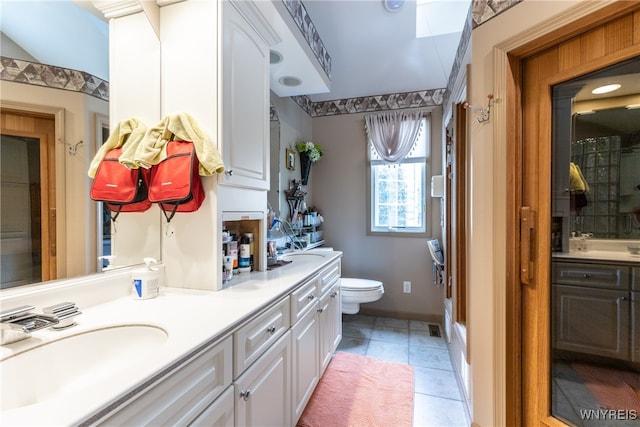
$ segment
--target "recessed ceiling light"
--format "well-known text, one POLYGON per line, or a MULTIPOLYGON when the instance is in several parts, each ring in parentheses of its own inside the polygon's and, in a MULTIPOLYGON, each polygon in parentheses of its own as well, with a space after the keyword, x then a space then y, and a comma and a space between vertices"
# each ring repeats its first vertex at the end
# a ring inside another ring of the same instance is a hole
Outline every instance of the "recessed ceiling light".
POLYGON ((281 62, 282 62, 283 58, 282 54, 274 50, 271 50, 270 53, 270 64, 277 64, 281 62))
POLYGON ((396 12, 400 10, 404 4, 406 0, 383 0, 383 2, 385 9, 389 12, 396 12))
POLYGON ((617 84, 611 84, 598 87, 592 90, 592 94, 603 94, 611 92, 616 90, 620 88, 621 86, 622 85, 615 83, 617 84))
POLYGON ((292 87, 299 86, 302 82, 299 78, 291 76, 284 76, 278 79, 279 83, 285 86, 292 87))

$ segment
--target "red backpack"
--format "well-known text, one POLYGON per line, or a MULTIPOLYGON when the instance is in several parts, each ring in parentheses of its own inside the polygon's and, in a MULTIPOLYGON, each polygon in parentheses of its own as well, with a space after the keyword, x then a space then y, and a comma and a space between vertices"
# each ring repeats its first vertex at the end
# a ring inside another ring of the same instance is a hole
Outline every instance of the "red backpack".
POLYGON ((205 197, 199 173, 199 163, 193 142, 181 141, 168 141, 166 149, 167 157, 156 165, 152 166, 148 196, 151 203, 158 203, 169 223, 176 212, 192 212, 198 210, 205 197))
POLYGON ((130 169, 118 162, 122 151, 122 147, 108 150, 98 167, 90 191, 90 199, 103 202, 106 209, 116 214, 110 215, 114 222, 121 212, 143 212, 149 209, 152 203, 147 199, 150 171, 142 168, 130 169))

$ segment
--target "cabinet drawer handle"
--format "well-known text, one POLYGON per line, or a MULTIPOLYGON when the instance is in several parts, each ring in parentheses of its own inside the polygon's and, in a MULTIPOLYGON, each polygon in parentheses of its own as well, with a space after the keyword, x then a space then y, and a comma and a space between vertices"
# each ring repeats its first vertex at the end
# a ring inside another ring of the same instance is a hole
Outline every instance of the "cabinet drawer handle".
POLYGON ((586 279, 588 279, 592 277, 591 274, 586 273, 582 275, 584 276, 583 277, 586 279))
POLYGON ((232 176, 233 174, 233 170, 231 169, 227 170, 226 171, 225 169, 224 174, 228 176, 232 176))
POLYGON ((337 295, 337 291, 334 291, 330 296, 333 298, 335 298, 337 295))
POLYGON ((267 328, 267 332, 273 335, 275 333, 276 329, 276 327, 272 325, 267 328))
POLYGON ((317 311, 319 313, 321 313, 325 310, 322 308, 318 308, 317 311))
POLYGON ((306 297, 310 300, 312 300, 316 297, 312 294, 311 294, 306 297))
POLYGON ((244 401, 247 401, 249 399, 250 395, 250 390, 245 390, 247 391, 241 391, 240 393, 240 397, 242 397, 244 401))

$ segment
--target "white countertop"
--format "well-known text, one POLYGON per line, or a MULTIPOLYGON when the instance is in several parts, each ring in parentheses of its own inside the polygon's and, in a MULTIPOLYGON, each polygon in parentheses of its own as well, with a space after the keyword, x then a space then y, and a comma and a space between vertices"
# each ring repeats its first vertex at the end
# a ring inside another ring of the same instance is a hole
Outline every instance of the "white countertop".
MULTIPOLYGON (((137 324, 154 325, 165 330, 168 335, 167 341, 157 350, 143 360, 132 360, 130 365, 110 372, 94 385, 77 390, 69 390, 60 395, 35 404, 0 412, 0 425, 76 425, 83 422, 200 347, 224 338, 248 318, 285 295, 330 262, 340 257, 343 253, 335 251, 317 251, 323 257, 305 257, 271 271, 253 273, 240 283, 218 292, 162 287, 158 297, 146 300, 136 300, 126 295, 86 308, 80 307, 82 314, 76 318, 78 325, 64 331, 43 330, 34 332, 30 339, 0 347, 0 360, 34 346, 85 331, 108 326, 137 324)), ((9 392, 2 384, 2 393, 9 392)), ((97 371, 94 376, 101 377, 97 371)))
POLYGON ((558 252, 554 252, 551 256, 555 259, 570 259, 574 260, 597 261, 631 262, 640 264, 640 255, 633 255, 628 252, 592 250, 586 251, 572 251, 564 253, 558 252))

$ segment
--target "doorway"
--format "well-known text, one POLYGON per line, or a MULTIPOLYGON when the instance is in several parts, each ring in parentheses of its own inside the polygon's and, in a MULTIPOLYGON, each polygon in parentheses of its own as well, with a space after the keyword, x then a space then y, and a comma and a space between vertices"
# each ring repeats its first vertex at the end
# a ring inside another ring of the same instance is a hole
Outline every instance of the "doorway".
POLYGON ((0 216, 0 229, 1 265, 0 288, 4 289, 25 284, 55 279, 57 276, 56 235, 55 136, 55 117, 51 115, 8 110, 2 109, 0 123, 1 195, 0 216))
MULTIPOLYGON (((627 2, 619 2, 595 14, 581 19, 518 50, 518 56, 509 56, 509 68, 514 84, 514 97, 523 107, 521 112, 512 112, 508 120, 518 142, 508 149, 509 181, 514 183, 513 196, 509 198, 510 222, 515 225, 509 233, 508 246, 515 248, 518 255, 507 272, 507 278, 515 282, 508 290, 508 318, 521 326, 519 331, 508 333, 507 352, 510 356, 507 369, 510 376, 507 387, 509 396, 507 406, 520 409, 507 415, 508 421, 514 425, 580 425, 589 415, 580 411, 582 403, 574 403, 578 417, 571 418, 558 406, 572 403, 561 398, 558 392, 558 372, 553 362, 556 355, 558 330, 551 321, 558 313, 563 314, 553 299, 552 285, 560 271, 553 264, 552 247, 562 250, 562 238, 557 245, 557 224, 553 219, 556 206, 552 202, 552 183, 559 174, 554 175, 553 169, 563 168, 553 156, 555 148, 552 142, 557 123, 552 120, 554 101, 552 97, 554 87, 572 79, 632 58, 638 55, 640 42, 634 35, 640 30, 638 5, 627 2), (521 136, 514 132, 521 127, 521 136)), ((603 416, 595 411, 589 416, 603 416)), ((595 302, 592 295, 585 298, 595 302)), ((565 380, 570 373, 564 370, 565 380)), ((577 374, 572 380, 580 380, 577 374)))

